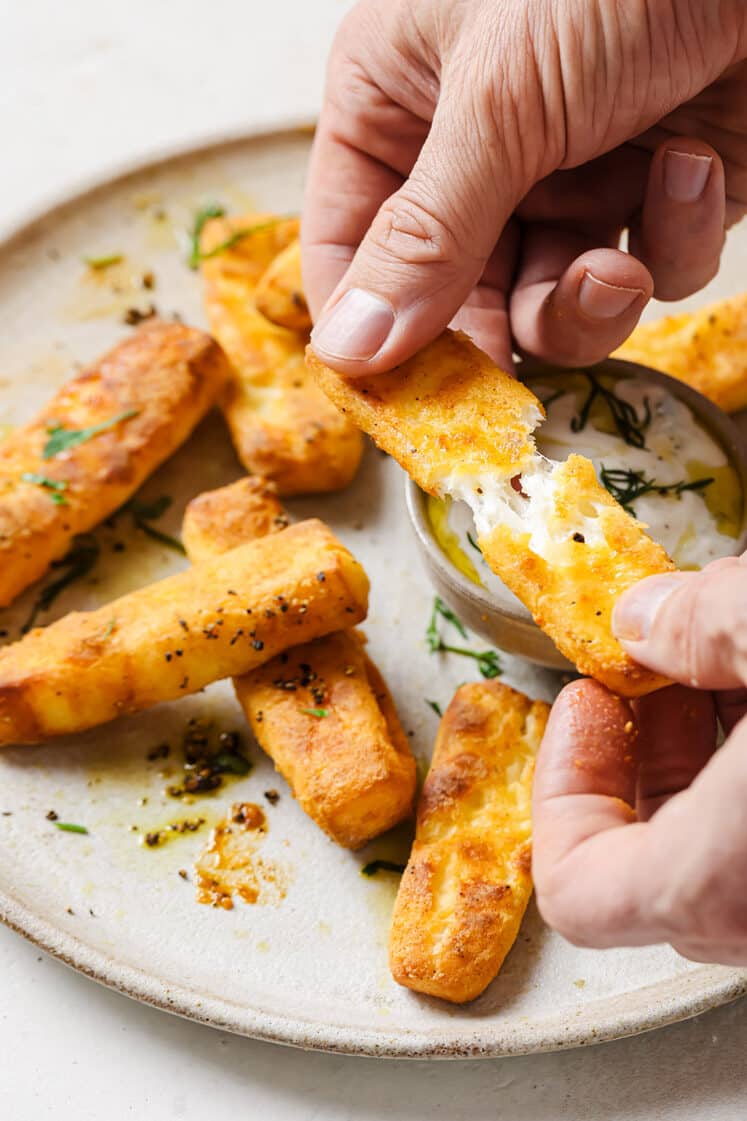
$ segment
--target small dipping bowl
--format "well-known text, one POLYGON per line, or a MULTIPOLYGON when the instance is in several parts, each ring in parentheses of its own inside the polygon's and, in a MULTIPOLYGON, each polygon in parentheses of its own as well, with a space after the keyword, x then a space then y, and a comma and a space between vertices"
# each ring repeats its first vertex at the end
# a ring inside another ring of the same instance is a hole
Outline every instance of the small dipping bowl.
MULTIPOLYGON (((551 639, 535 624, 529 611, 494 577, 491 589, 479 585, 461 572, 443 550, 435 536, 427 508, 428 497, 411 479, 406 480, 406 503, 423 561, 435 589, 470 629, 487 641, 508 653, 521 656, 544 667, 565 671, 576 669, 557 649, 551 639)), ((585 368, 580 372, 620 379, 634 378, 665 390, 689 408, 694 416, 723 450, 729 463, 736 470, 742 494, 741 519, 731 555, 740 555, 747 547, 747 454, 742 436, 734 421, 710 401, 688 385, 650 368, 622 360, 608 359, 592 367, 585 368)), ((522 381, 550 381, 559 376, 567 377, 575 371, 571 368, 560 369, 529 359, 519 363, 519 376, 522 381)))

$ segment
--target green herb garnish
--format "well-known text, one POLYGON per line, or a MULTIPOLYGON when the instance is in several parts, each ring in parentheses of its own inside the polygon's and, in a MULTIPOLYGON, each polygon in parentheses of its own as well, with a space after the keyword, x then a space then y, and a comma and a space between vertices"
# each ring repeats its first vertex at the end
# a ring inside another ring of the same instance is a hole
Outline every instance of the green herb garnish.
POLYGON ((553 392, 545 399, 541 399, 541 402, 546 412, 552 403, 566 394, 569 390, 562 388, 553 392))
POLYGON ((65 822, 55 821, 54 824, 59 831, 81 834, 88 834, 88 829, 84 826, 77 824, 65 822))
POLYGON ((242 776, 248 774, 252 768, 251 762, 243 755, 238 751, 221 751, 212 757, 211 762, 214 769, 220 773, 227 773, 242 776))
POLYGON ((645 494, 654 493, 664 495, 671 494, 678 496, 687 491, 702 491, 716 480, 712 477, 705 477, 689 482, 685 480, 671 484, 662 484, 653 479, 646 477, 644 472, 623 468, 606 469, 603 464, 600 469, 600 480, 611 495, 629 514, 636 516, 631 504, 645 494))
POLYGON ((443 715, 443 712, 439 703, 433 700, 426 699, 426 703, 434 712, 440 719, 443 715))
POLYGON ((170 496, 164 495, 149 503, 133 499, 121 507, 122 511, 132 515, 135 526, 151 538, 181 554, 186 556, 186 551, 181 541, 149 524, 153 520, 160 518, 171 505, 173 500, 170 496))
POLYGON ((438 618, 441 617, 454 626, 462 637, 467 638, 467 632, 461 621, 444 603, 438 596, 434 598, 434 604, 430 620, 426 632, 426 639, 430 653, 446 652, 474 659, 477 663, 481 675, 488 680, 499 676, 502 672, 499 656, 495 650, 475 651, 445 643, 438 630, 438 618))
POLYGON ((25 472, 20 476, 23 481, 37 485, 50 491, 50 497, 53 503, 59 505, 66 505, 68 504, 63 492, 68 488, 68 481, 55 480, 41 474, 34 472, 25 472))
POLYGON ((67 429, 62 425, 53 425, 46 429, 49 437, 45 444, 42 453, 42 458, 46 460, 51 459, 62 452, 86 442, 101 433, 114 427, 122 421, 137 415, 139 410, 131 409, 117 414, 108 420, 87 428, 77 429, 67 429))
POLYGON ((644 416, 639 418, 637 411, 630 403, 619 397, 611 390, 605 387, 597 377, 587 371, 578 371, 590 382, 590 389, 578 415, 571 418, 571 430, 575 433, 582 431, 588 423, 591 407, 597 398, 601 399, 607 406, 612 420, 618 432, 626 444, 641 449, 645 448, 645 431, 651 420, 651 412, 648 398, 644 398, 644 416))
POLYGON ((473 548, 481 554, 481 550, 477 542, 469 531, 467 531, 466 535, 469 543, 473 548))
POLYGON ((396 863, 388 860, 381 859, 377 859, 368 863, 361 868, 361 875, 368 877, 373 877, 380 871, 385 871, 395 873, 400 875, 405 872, 406 865, 396 863))
POLYGON ((329 710, 325 708, 308 708, 300 709, 299 712, 313 716, 321 719, 329 716, 329 710))
POLYGON ((202 258, 200 248, 200 239, 204 226, 211 219, 225 216, 225 208, 217 203, 209 203, 196 213, 190 237, 190 243, 191 251, 188 260, 189 268, 197 269, 202 258))
POLYGON ((210 259, 227 251, 249 236, 270 228, 285 220, 284 216, 280 216, 252 226, 238 229, 222 242, 207 251, 203 252, 198 248, 195 256, 194 248, 190 261, 190 267, 196 267, 203 261, 210 259))
POLYGON ((123 254, 115 253, 116 254, 105 255, 94 257, 83 256, 83 261, 89 268, 95 271, 99 271, 104 270, 114 265, 122 262, 124 258, 123 254))
POLYGON ((69 551, 62 559, 53 563, 52 567, 68 569, 61 576, 42 589, 26 622, 21 629, 24 634, 31 629, 40 613, 48 609, 61 592, 71 584, 87 575, 95 565, 100 553, 100 546, 96 538, 90 534, 81 534, 74 537, 69 551))
POLYGON ((102 641, 106 640, 110 637, 114 630, 117 621, 115 617, 112 617, 109 621, 105 630, 102 635, 102 641))

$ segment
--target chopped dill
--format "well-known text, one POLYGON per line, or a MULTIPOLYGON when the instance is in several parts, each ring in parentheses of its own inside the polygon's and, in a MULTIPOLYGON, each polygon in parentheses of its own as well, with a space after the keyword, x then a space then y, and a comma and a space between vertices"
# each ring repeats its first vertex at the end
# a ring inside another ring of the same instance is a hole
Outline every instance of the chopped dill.
POLYGON ((705 477, 688 482, 684 480, 670 484, 662 484, 651 478, 647 478, 644 472, 626 468, 606 468, 603 464, 600 469, 600 480, 611 495, 629 514, 636 516, 631 504, 646 494, 653 493, 678 496, 687 491, 702 491, 714 482, 714 477, 705 477))
POLYGON ((474 659, 477 663, 481 675, 488 680, 499 676, 502 672, 499 656, 495 650, 477 651, 449 644, 444 641, 438 630, 438 618, 442 617, 453 626, 463 638, 468 638, 467 632, 461 621, 440 598, 436 595, 431 616, 426 632, 426 640, 430 653, 450 653, 474 659))
POLYGON ((644 398, 644 414, 641 418, 633 405, 618 396, 610 389, 604 386, 597 376, 587 371, 578 371, 589 380, 589 392, 578 414, 571 419, 571 430, 575 433, 582 431, 587 425, 592 405, 598 398, 606 404, 615 427, 626 444, 641 449, 645 448, 645 432, 651 420, 651 412, 648 398, 644 398))
POLYGON ((368 863, 361 868, 361 875, 370 878, 374 876, 381 871, 391 872, 400 875, 404 873, 406 865, 400 864, 388 860, 378 859, 368 863))

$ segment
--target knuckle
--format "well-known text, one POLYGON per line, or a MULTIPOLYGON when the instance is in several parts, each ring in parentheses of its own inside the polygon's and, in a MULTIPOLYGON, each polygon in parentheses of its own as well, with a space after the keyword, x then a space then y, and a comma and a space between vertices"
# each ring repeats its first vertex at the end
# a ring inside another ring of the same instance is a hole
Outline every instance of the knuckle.
POLYGON ((458 236, 445 219, 441 217, 419 192, 401 190, 381 207, 370 229, 369 242, 373 250, 379 252, 386 258, 393 257, 409 265, 429 265, 456 266, 462 256, 458 236))

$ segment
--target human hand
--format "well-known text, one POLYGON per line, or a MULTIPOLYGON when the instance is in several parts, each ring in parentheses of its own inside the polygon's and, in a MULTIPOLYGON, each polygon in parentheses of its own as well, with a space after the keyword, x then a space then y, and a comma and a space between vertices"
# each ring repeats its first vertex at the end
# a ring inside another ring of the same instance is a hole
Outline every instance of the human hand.
POLYGON ((409 357, 453 320, 502 366, 510 370, 514 346, 561 364, 588 364, 605 356, 629 335, 650 296, 674 300, 700 289, 717 270, 725 229, 747 211, 747 8, 741 0, 630 0, 411 0, 363 0, 342 23, 331 53, 325 98, 311 160, 302 229, 304 284, 316 324, 311 343, 322 361, 349 375, 378 373, 409 357), (630 255, 616 248, 625 227, 630 228, 630 255))
POLYGON ((547 922, 577 945, 600 947, 669 942, 684 956, 699 961, 747 965, 747 600, 747 555, 715 561, 700 572, 649 577, 624 594, 615 609, 612 626, 628 652, 638 661, 680 683, 629 704, 591 680, 576 681, 561 693, 552 711, 538 760, 534 794, 534 875, 539 907, 547 922), (716 715, 728 738, 716 752, 716 715))

